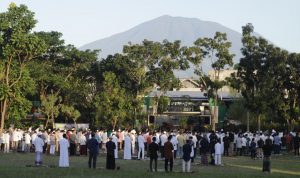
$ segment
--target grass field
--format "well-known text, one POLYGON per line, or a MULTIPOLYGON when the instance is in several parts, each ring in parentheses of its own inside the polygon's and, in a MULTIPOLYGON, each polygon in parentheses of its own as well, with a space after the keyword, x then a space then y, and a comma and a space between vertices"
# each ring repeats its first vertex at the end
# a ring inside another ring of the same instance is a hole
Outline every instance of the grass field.
POLYGON ((262 165, 262 160, 252 160, 248 157, 234 157, 226 158, 222 157, 223 166, 205 166, 199 165, 199 161, 198 158, 192 166, 193 173, 180 173, 181 169, 181 160, 177 159, 174 163, 174 172, 168 173, 163 172, 164 165, 164 161, 159 161, 159 172, 148 172, 148 168, 149 160, 138 161, 140 160, 124 160, 120 159, 116 160, 117 166, 120 166, 120 170, 112 171, 104 169, 105 165, 105 155, 100 155, 97 162, 97 169, 95 170, 86 168, 88 159, 87 157, 78 156, 70 158, 70 168, 57 168, 59 156, 49 156, 43 155, 43 160, 46 167, 28 167, 28 165, 33 165, 34 161, 34 154, 10 153, 12 154, 0 154, 0 178, 36 178, 34 177, 48 178, 52 177, 59 178, 81 178, 85 177, 94 178, 122 178, 154 178, 161 177, 166 178, 170 177, 174 178, 185 177, 189 178, 206 177, 238 178, 249 177, 253 178, 256 177, 276 177, 280 178, 285 177, 300 177, 300 158, 292 155, 285 155, 274 157, 272 157, 271 165, 272 173, 270 174, 262 173, 261 169, 262 165))

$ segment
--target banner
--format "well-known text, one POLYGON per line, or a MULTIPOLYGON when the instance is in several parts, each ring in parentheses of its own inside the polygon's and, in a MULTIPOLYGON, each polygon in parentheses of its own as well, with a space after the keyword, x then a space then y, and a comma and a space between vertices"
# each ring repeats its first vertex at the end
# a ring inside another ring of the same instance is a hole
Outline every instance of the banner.
POLYGON ((55 129, 64 130, 71 130, 69 129, 76 128, 78 130, 84 130, 89 129, 89 124, 81 123, 77 123, 76 126, 73 122, 73 124, 65 123, 55 123, 54 125, 55 129))

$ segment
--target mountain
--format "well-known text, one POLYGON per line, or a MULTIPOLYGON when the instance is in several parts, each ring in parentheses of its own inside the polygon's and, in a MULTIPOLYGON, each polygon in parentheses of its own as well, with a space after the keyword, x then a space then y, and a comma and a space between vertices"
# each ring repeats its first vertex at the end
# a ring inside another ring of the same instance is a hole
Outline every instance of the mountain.
MULTIPOLYGON (((124 44, 128 44, 128 42, 135 43, 141 43, 145 39, 155 41, 162 41, 166 39, 170 41, 181 40, 182 45, 191 46, 198 38, 207 37, 213 37, 217 31, 221 32, 225 32, 229 41, 232 42, 231 52, 235 54, 234 62, 237 64, 241 56, 240 48, 242 47, 241 40, 242 35, 238 32, 224 26, 218 23, 207 21, 203 21, 196 18, 173 17, 171 16, 165 15, 155 19, 145 22, 130 29, 124 32, 116 34, 107 38, 102 39, 92 42, 81 47, 82 50, 89 49, 101 49, 100 56, 98 57, 105 57, 110 54, 118 53, 122 52, 122 48, 124 44)), ((189 78, 195 76, 193 67, 186 71, 182 71, 176 72, 176 76, 180 78, 189 78)), ((210 68, 211 62, 205 59, 202 65, 203 70, 207 72, 210 68)))

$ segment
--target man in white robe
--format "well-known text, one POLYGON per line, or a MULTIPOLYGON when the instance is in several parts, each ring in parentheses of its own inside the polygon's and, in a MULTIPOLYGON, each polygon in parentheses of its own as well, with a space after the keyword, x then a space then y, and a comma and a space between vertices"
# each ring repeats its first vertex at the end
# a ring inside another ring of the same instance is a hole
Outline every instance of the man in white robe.
POLYGON ((69 167, 69 154, 68 149, 70 146, 70 144, 68 140, 67 139, 67 135, 65 134, 63 134, 63 138, 59 140, 60 152, 59 163, 59 167, 69 167))
POLYGON ((42 135, 40 134, 38 134, 38 135, 33 142, 33 143, 35 147, 36 156, 35 157, 35 162, 36 166, 38 166, 42 165, 42 157, 44 142, 42 138, 41 139, 42 135))
POLYGON ((124 159, 127 160, 131 160, 131 141, 132 141, 130 136, 129 133, 126 135, 125 134, 124 143, 124 159))
POLYGON ((55 155, 55 147, 56 137, 55 132, 53 132, 51 133, 49 139, 50 137, 49 145, 50 143, 50 152, 49 150, 50 155, 55 155))
POLYGON ((102 148, 104 153, 106 153, 106 145, 108 138, 107 132, 105 129, 104 132, 102 134, 102 148))
POLYGON ((3 139, 4 149, 4 153, 9 153, 10 147, 10 134, 6 131, 4 131, 3 139))
POLYGON ((30 152, 31 141, 31 137, 28 131, 27 133, 26 131, 25 136, 25 150, 24 151, 26 152, 30 152))
POLYGON ((138 145, 139 149, 138 154, 138 159, 144 159, 144 154, 145 146, 144 148, 145 144, 144 145, 145 140, 144 137, 142 133, 140 133, 138 137, 138 145))
POLYGON ((221 159, 222 151, 222 147, 220 139, 218 139, 218 141, 215 145, 215 154, 214 152, 215 156, 215 165, 221 165, 221 159))
POLYGON ((115 143, 116 147, 115 151, 114 149, 114 155, 116 160, 118 157, 118 138, 117 138, 115 133, 113 133, 112 137, 112 141, 115 143))
POLYGON ((132 154, 135 154, 135 147, 136 137, 134 132, 132 130, 131 133, 131 138, 132 150, 132 154))

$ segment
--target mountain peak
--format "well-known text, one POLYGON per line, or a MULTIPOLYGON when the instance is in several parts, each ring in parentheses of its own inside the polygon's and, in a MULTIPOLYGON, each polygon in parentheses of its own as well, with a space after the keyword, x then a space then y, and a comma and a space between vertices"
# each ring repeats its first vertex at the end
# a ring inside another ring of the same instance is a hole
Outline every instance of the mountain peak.
MULTIPOLYGON (((128 42, 135 43, 141 43, 145 39, 153 41, 158 41, 160 42, 166 39, 170 41, 181 40, 182 44, 186 46, 191 46, 198 38, 209 37, 213 37, 217 31, 221 32, 225 32, 227 34, 228 40, 232 42, 231 52, 236 54, 235 62, 237 62, 241 55, 240 51, 241 45, 241 34, 220 24, 213 22, 207 21, 203 21, 196 18, 176 17, 168 15, 163 15, 156 18, 138 25, 124 32, 114 35, 110 37, 95 41, 85 45, 80 49, 101 49, 100 57, 105 57, 110 54, 118 53, 122 52, 123 45, 128 44, 128 42)), ((181 78, 187 78, 193 76, 193 71, 182 71, 177 75, 181 78)), ((207 61, 203 61, 202 67, 204 71, 208 71, 211 64, 207 61)))

